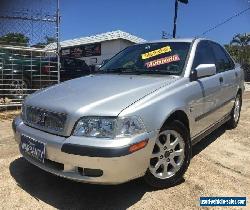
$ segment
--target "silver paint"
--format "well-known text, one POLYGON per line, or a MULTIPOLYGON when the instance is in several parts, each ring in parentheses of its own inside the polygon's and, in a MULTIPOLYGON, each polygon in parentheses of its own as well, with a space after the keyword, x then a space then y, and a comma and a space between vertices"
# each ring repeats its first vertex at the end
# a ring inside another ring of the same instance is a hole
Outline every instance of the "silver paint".
POLYGON ((244 91, 244 77, 242 69, 238 66, 234 69, 224 73, 220 73, 191 82, 189 78, 197 44, 204 39, 190 39, 178 40, 161 40, 156 42, 171 41, 181 41, 192 42, 192 46, 182 76, 152 75, 120 75, 116 74, 104 75, 92 75, 68 81, 48 88, 40 91, 27 97, 23 106, 32 106, 51 111, 63 113, 67 114, 66 129, 61 136, 53 135, 30 127, 24 124, 20 118, 15 118, 14 125, 16 130, 15 134, 15 138, 18 143, 20 142, 20 135, 24 134, 46 144, 47 158, 64 164, 64 172, 55 171, 26 157, 32 163, 52 173, 75 180, 103 184, 115 184, 124 182, 144 175, 149 166, 151 155, 161 127, 171 114, 177 111, 183 112, 188 117, 191 140, 202 133, 232 111, 234 99, 238 90, 244 91), (145 125, 147 132, 131 138, 102 139, 82 137, 76 137, 71 135, 73 129, 76 122, 83 116, 110 116, 115 117, 138 116, 142 119, 145 125), (107 147, 115 148, 139 142, 149 138, 149 143, 145 148, 127 156, 112 158, 88 157, 68 154, 61 152, 62 143, 67 143, 98 147, 102 148, 107 147), (75 170, 76 166, 101 169, 104 171, 104 175, 99 178, 79 176, 75 170), (224 76, 224 82, 222 85, 219 81, 220 76, 224 76), (230 99, 232 103, 227 103, 230 99))

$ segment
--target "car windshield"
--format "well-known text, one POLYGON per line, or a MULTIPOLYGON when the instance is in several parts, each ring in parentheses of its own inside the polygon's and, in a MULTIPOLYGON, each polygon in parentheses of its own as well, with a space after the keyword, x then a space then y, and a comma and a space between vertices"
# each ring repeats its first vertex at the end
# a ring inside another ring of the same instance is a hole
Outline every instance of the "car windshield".
POLYGON ((151 43, 135 45, 129 47, 125 49, 116 55, 100 68, 100 73, 104 73, 135 74, 168 74, 179 75, 182 73, 189 50, 190 46, 190 43, 184 42, 162 42, 160 43, 151 43))

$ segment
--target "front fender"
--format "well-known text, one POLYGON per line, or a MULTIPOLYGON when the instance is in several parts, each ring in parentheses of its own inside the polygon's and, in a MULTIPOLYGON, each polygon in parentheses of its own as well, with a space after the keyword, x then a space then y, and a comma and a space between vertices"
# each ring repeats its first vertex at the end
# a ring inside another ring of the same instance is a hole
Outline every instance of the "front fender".
POLYGON ((156 92, 140 100, 121 112, 118 116, 128 116, 135 115, 141 117, 145 125, 148 132, 156 130, 159 130, 167 119, 172 114, 176 111, 183 111, 187 116, 190 122, 192 122, 192 118, 190 114, 189 106, 190 102, 190 94, 185 90, 188 83, 188 78, 182 78, 171 85, 167 87, 162 88, 156 92))

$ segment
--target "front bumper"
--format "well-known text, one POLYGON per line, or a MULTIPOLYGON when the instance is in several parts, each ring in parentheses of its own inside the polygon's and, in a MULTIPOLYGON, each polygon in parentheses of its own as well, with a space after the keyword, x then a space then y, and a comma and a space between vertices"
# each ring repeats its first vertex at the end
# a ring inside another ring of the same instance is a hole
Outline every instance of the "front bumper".
POLYGON ((20 117, 17 117, 13 122, 13 130, 16 142, 20 145, 21 135, 25 135, 45 144, 46 152, 44 164, 34 159, 28 155, 21 152, 25 159, 44 170, 59 176, 73 180, 83 182, 102 184, 117 184, 126 182, 144 175, 148 167, 151 155, 156 138, 157 132, 144 133, 133 138, 114 139, 116 140, 79 137, 69 136, 71 137, 64 137, 50 134, 30 127, 24 124, 20 117), (148 139, 147 145, 142 149, 130 154, 127 151, 130 145, 140 142, 147 139, 148 139), (99 172, 94 174, 84 173, 91 170, 99 172))

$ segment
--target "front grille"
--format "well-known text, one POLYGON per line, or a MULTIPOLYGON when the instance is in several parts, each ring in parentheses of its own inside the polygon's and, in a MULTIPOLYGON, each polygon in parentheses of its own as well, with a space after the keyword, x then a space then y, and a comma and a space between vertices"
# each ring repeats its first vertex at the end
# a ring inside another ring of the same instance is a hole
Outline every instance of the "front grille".
POLYGON ((28 106, 26 106, 24 110, 23 116, 24 118, 24 122, 30 126, 33 127, 37 128, 41 130, 46 131, 50 133, 57 134, 61 134, 64 130, 65 123, 66 121, 66 114, 62 113, 58 113, 49 111, 44 109, 28 106))

